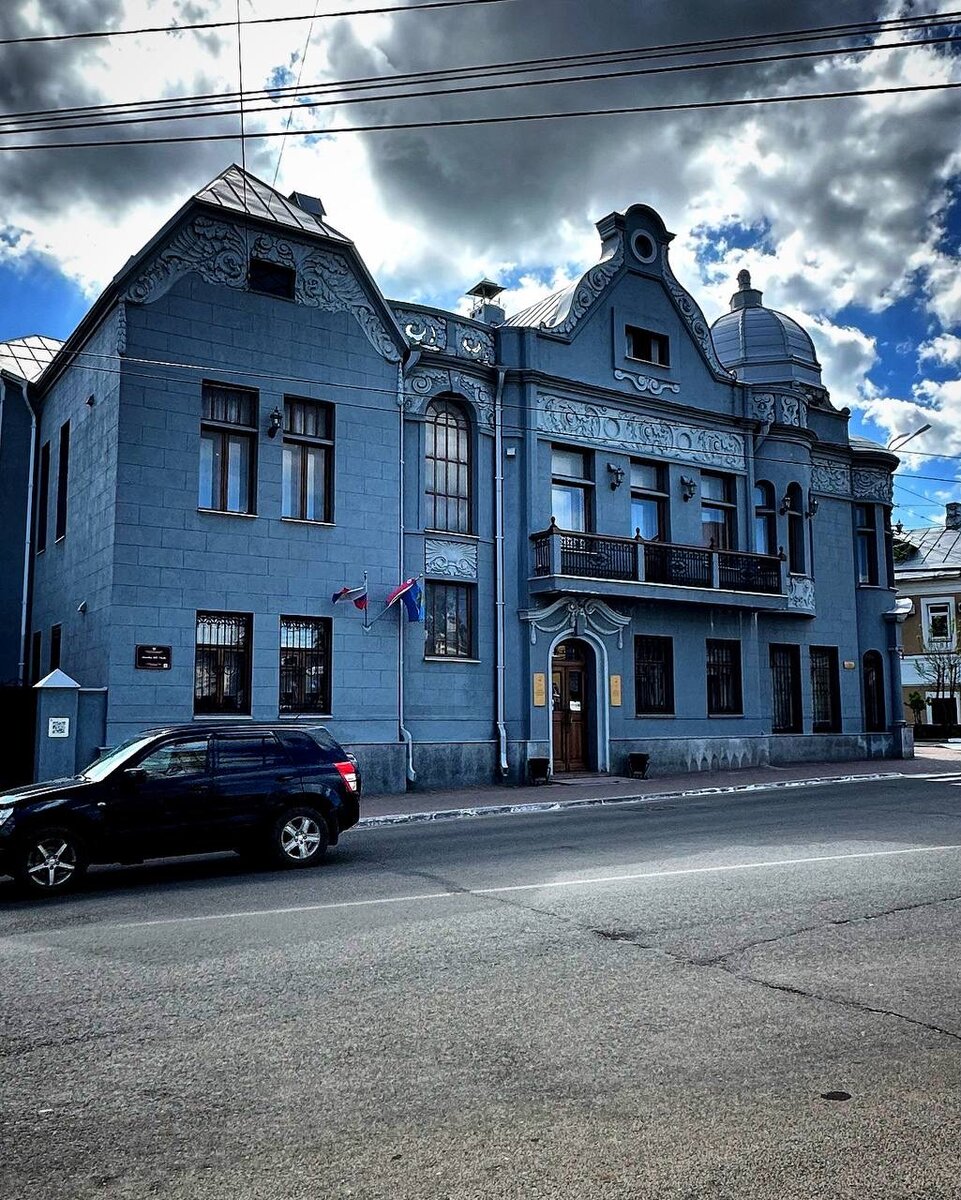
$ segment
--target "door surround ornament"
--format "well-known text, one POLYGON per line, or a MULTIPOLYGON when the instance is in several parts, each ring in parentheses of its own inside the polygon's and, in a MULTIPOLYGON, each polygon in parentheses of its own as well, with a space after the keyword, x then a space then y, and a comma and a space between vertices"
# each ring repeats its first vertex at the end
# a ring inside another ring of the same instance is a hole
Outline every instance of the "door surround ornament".
POLYGON ((581 637, 590 632, 605 638, 616 633, 618 649, 623 649, 623 629, 631 623, 631 618, 623 615, 596 597, 575 598, 564 597, 547 606, 533 609, 519 610, 519 618, 529 624, 531 645, 537 645, 537 631, 555 634, 564 630, 564 636, 581 637))

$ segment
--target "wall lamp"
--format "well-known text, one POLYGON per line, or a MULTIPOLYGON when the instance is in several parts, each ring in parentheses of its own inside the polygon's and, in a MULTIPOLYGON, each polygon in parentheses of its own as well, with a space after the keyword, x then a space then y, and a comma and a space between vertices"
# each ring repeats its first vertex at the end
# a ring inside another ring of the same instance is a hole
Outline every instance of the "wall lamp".
POLYGON ((606 468, 610 475, 610 486, 612 491, 617 490, 622 484, 624 480, 625 472, 624 468, 611 463, 607 463, 606 468))
POLYGON ((283 414, 277 405, 269 415, 267 433, 268 437, 273 438, 281 428, 283 423, 283 414))
POLYGON ((682 476, 680 480, 681 493, 684 501, 689 501, 697 494, 697 485, 694 479, 690 477, 682 476))
POLYGON ((792 499, 790 493, 785 493, 781 500, 779 510, 778 509, 780 515, 784 515, 792 509, 792 499))
POLYGON ((817 512, 819 508, 819 500, 813 496, 809 496, 808 505, 805 515, 808 518, 812 518, 817 512))

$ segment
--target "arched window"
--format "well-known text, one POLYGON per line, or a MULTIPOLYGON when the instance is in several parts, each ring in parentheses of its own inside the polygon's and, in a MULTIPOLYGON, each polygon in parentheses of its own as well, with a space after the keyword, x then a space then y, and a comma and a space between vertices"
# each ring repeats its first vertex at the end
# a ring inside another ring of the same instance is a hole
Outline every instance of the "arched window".
POLYGON ((754 490, 755 503, 754 548, 756 553, 768 555, 777 555, 777 529, 774 488, 770 482, 758 481, 754 490))
POLYGON ((788 526, 788 559, 790 572, 796 574, 806 574, 805 525, 802 488, 796 483, 791 483, 786 491, 788 526))
POLYGON ((471 480, 472 472, 469 422, 462 409, 452 401, 442 399, 431 401, 426 410, 426 526, 431 529, 462 533, 472 532, 471 509, 471 480))
POLYGON ((882 732, 886 729, 885 716, 884 683, 882 656, 877 650, 864 653, 862 666, 865 714, 865 729, 870 732, 882 732))

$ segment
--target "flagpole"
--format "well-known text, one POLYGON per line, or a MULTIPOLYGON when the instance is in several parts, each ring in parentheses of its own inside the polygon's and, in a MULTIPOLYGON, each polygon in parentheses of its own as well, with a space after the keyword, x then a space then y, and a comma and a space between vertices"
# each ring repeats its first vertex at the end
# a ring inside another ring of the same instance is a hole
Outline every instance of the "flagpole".
POLYGON ((367 601, 364 608, 364 629, 367 630, 370 628, 369 615, 369 601, 368 578, 368 574, 366 570, 363 573, 365 595, 367 601))

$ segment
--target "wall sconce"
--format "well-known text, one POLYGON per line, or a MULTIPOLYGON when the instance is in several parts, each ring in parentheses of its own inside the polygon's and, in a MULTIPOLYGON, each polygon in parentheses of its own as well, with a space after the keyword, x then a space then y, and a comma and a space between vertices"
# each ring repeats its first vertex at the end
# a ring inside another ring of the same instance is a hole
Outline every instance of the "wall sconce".
POLYGON ((607 462, 606 467, 611 477, 610 482, 611 491, 616 490, 623 484, 625 473, 625 468, 607 462))
POLYGON ((283 413, 276 405, 274 409, 269 415, 267 433, 268 437, 273 438, 281 428, 283 423, 283 413))
POLYGON ((819 506, 819 500, 812 495, 809 497, 808 506, 805 515, 808 518, 812 518, 818 512, 819 506))
POLYGON ((785 493, 781 500, 778 514, 783 515, 790 511, 792 506, 790 493, 785 493))
POLYGON ((690 477, 682 476, 680 480, 681 492, 683 500, 688 501, 692 499, 697 493, 697 485, 694 479, 690 477))

